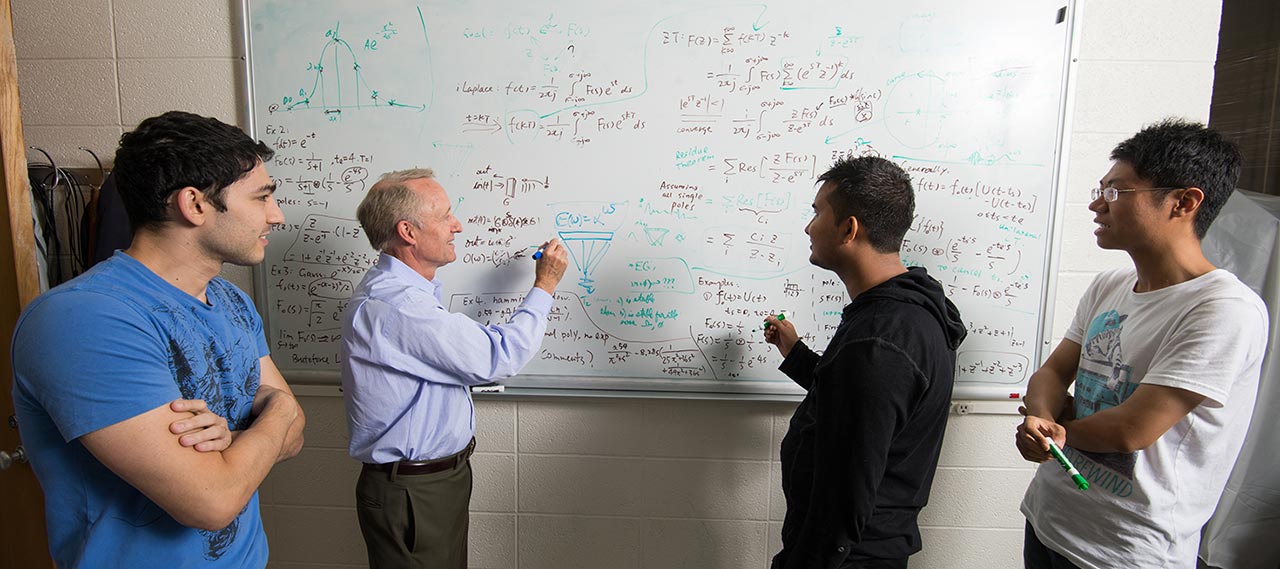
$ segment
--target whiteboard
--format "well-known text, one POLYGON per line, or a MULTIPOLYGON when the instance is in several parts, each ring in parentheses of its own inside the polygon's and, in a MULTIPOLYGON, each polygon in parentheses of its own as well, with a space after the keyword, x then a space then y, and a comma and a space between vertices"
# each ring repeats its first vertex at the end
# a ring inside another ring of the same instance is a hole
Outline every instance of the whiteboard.
POLYGON ((511 387, 795 395, 801 391, 776 370, 782 358, 761 337, 764 315, 783 312, 813 349, 824 349, 849 298, 834 274, 810 266, 806 233, 817 178, 840 155, 877 155, 897 162, 911 175, 917 194, 917 215, 901 254, 905 264, 923 266, 944 285, 970 330, 958 356, 956 398, 1005 398, 1019 394, 1046 351, 1058 207, 1071 54, 1072 10, 1061 2, 905 0, 891 3, 806 0, 775 4, 696 1, 379 2, 248 0, 245 7, 251 130, 277 152, 268 166, 287 222, 272 233, 265 262, 256 271, 259 303, 275 363, 290 376, 337 382, 342 310, 353 288, 377 258, 355 219, 356 205, 381 172, 412 167, 433 167, 465 229, 456 239, 459 260, 439 270, 446 306, 483 322, 504 322, 533 282, 532 246, 558 236, 571 252, 571 266, 557 293, 542 348, 511 387))

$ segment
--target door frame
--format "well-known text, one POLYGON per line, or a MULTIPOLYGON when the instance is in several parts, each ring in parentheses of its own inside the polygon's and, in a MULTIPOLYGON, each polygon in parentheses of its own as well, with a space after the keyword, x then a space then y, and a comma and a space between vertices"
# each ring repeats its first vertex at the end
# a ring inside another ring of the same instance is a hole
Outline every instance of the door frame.
MULTIPOLYGON (((17 429, 11 428, 9 417, 14 416, 12 361, 9 347, 17 320, 23 308, 40 293, 36 249, 24 139, 18 93, 16 55, 10 0, 0 0, 0 179, 3 183, 0 193, 0 274, 0 450, 11 452, 20 444, 17 429)), ((0 565, 15 567, 54 567, 49 555, 42 491, 29 464, 22 463, 0 472, 0 565)))

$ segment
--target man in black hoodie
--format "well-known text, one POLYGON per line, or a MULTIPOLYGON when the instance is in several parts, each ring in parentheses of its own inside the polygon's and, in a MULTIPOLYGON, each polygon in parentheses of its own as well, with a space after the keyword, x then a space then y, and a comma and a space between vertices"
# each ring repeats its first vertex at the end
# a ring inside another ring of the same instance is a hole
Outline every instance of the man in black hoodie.
POLYGON ((898 253, 913 218, 914 200, 910 177, 894 163, 876 157, 839 160, 818 179, 822 184, 813 203, 814 217, 805 229, 811 240, 811 263, 835 273, 846 286, 851 302, 844 308, 840 325, 822 356, 802 343, 790 321, 766 318, 765 340, 777 346, 784 358, 780 369, 808 392, 795 412, 781 446, 782 484, 788 507, 782 531, 783 549, 773 558, 772 569, 906 568, 908 557, 922 548, 916 515, 927 502, 947 421, 954 377, 956 349, 967 334, 956 307, 945 297, 941 285, 919 267, 905 268, 898 253))

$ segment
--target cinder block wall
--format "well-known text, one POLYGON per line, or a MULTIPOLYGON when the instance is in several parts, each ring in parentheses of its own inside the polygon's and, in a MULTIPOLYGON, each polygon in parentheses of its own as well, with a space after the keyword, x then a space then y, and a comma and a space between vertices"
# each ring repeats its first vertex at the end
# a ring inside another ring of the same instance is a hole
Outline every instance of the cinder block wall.
MULTIPOLYGON (((471 534, 472 568, 762 568, 776 549, 784 506, 779 489, 777 449, 793 404, 764 402, 556 398, 520 399, 487 397, 478 401, 479 444, 471 534)), ((63 166, 90 167, 93 159, 76 147, 85 145, 106 158, 112 155, 117 137, 147 116, 181 108, 243 124, 243 81, 238 33, 239 3, 229 0, 13 0, 24 126, 28 144, 42 146, 63 166)), ((1201 0, 1082 0, 1083 27, 1054 323, 1055 341, 1065 329, 1081 291, 1098 270, 1128 263, 1126 256, 1096 250, 1087 194, 1107 168, 1109 148, 1145 124, 1171 114, 1207 121, 1221 3, 1201 0)), ((923 514, 925 549, 911 564, 915 568, 1020 568, 1022 518, 1017 507, 1032 471, 1012 449, 1013 408, 999 407, 1004 414, 953 416, 931 504, 923 514)), ((364 567, 366 557, 354 514, 353 486, 358 467, 345 454, 346 438, 341 399, 334 388, 299 387, 310 421, 307 447, 297 459, 278 466, 261 491, 274 568, 364 567)), ((224 275, 251 291, 250 271, 231 268, 224 275)))

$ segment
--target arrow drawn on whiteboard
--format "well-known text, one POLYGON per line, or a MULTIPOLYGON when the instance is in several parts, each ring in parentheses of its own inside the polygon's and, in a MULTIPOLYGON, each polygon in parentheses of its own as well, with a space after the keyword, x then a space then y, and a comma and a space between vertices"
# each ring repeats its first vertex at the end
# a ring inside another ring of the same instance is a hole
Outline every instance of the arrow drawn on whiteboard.
MULTIPOLYGON (((428 95, 428 101, 423 107, 423 111, 434 104, 434 98, 436 90, 436 82, 434 76, 434 63, 428 65, 428 77, 431 87, 431 91, 428 95)), ((421 7, 417 7, 417 11, 421 27, 426 48, 428 54, 432 54, 429 36, 425 22, 425 18, 422 12, 421 7)))
POLYGON ((761 18, 763 18, 768 9, 767 5, 763 6, 760 14, 753 23, 752 26, 753 31, 760 31, 769 22, 761 23, 761 18))
MULTIPOLYGON (((837 140, 853 133, 855 131, 884 122, 883 119, 878 119, 870 122, 863 123, 856 127, 837 134, 829 135, 824 138, 824 144, 832 144, 837 140)), ((860 138, 859 139, 860 142, 866 142, 860 138)))

